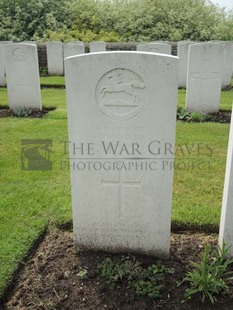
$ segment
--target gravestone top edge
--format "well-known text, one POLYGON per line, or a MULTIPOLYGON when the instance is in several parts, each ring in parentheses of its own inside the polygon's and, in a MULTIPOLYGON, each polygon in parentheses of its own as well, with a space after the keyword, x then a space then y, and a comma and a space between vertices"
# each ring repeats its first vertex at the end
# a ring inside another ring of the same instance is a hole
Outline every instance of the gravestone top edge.
POLYGON ((160 57, 164 57, 168 58, 177 59, 178 61, 179 57, 177 56, 176 56, 165 54, 151 52, 135 51, 103 51, 101 52, 86 53, 86 54, 72 56, 65 58, 65 62, 75 58, 86 57, 93 57, 96 55, 124 55, 146 55, 154 57, 155 56, 160 57))

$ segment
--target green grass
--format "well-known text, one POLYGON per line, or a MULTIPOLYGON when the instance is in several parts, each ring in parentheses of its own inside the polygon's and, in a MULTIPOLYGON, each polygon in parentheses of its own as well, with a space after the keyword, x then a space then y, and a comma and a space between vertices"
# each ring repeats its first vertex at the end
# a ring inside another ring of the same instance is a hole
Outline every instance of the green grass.
MULTIPOLYGON (((231 110, 233 101, 233 91, 231 90, 227 90, 229 91, 223 91, 221 92, 221 96, 220 109, 223 110, 227 110, 227 111, 231 110)), ((180 89, 178 92, 178 106, 181 107, 185 108, 185 100, 186 92, 184 89, 180 89)))
POLYGON ((42 105, 45 107, 55 107, 61 109, 66 109, 66 93, 65 89, 42 89, 41 92, 42 101, 42 105))
POLYGON ((180 144, 182 149, 178 149, 175 163, 176 167, 174 175, 173 206, 172 216, 173 222, 180 224, 190 224, 199 226, 213 224, 219 224, 223 185, 224 179, 226 158, 229 130, 229 125, 225 124, 209 123, 185 123, 177 122, 177 129, 176 141, 177 149, 180 144), (191 149, 194 143, 194 148, 189 156, 185 146, 186 145, 191 149), (199 153, 198 151, 199 144, 199 153))
POLYGON ((44 77, 40 77, 40 81, 41 85, 65 85, 65 80, 64 76, 42 76, 44 77))
MULTIPOLYGON (((50 112, 44 117, 47 119, 67 119, 66 104, 66 93, 65 89, 56 89, 51 88, 47 89, 41 89, 42 104, 44 108, 49 107, 56 107, 56 110, 50 112)), ((7 95, 7 91, 6 88, 0 88, 0 106, 3 105, 8 105, 7 95)))
POLYGON ((42 89, 41 91, 42 99, 42 103, 44 107, 56 107, 56 110, 50 112, 44 117, 47 119, 67 119, 66 102, 66 94, 65 89, 42 89))
POLYGON ((0 292, 0 296, 10 276, 17 265, 23 258, 34 241, 49 223, 62 223, 71 220, 69 173, 68 169, 60 170, 60 161, 65 157, 61 141, 67 140, 67 123, 65 120, 35 119, 23 119, 11 118, 9 119, 1 119, 0 126, 1 133, 0 140, 1 161, 0 168, 1 183, 0 218, 0 292), (53 171, 25 171, 21 170, 20 152, 21 148, 21 139, 53 139, 53 151, 51 158, 53 165, 53 171))
POLYGON ((4 105, 8 105, 7 92, 6 88, 0 88, 0 106, 4 105))
MULTIPOLYGON (((0 297, 3 292, 13 273, 26 254, 33 243, 44 230, 46 226, 52 223, 56 224, 71 221, 70 177, 68 169, 61 170, 60 161, 65 158, 62 141, 68 140, 65 95, 65 89, 42 89, 42 101, 44 107, 56 106, 57 110, 49 112, 44 119, 30 119, 8 118, 0 120, 0 184, 1 188, 0 215, 0 297), (53 139, 53 144, 51 158, 53 165, 53 171, 21 171, 21 139, 35 139, 53 139)), ((213 151, 211 159, 204 154, 197 160, 197 145, 191 156, 183 155, 181 151, 177 152, 176 162, 179 166, 175 169, 172 219, 174 223, 181 224, 204 225, 219 223, 222 194, 229 129, 229 125, 211 123, 191 124, 178 122, 176 141, 177 145, 208 143, 213 151), (210 162, 210 170, 207 165, 202 168, 188 169, 183 163, 194 163, 210 162)), ((222 92, 221 108, 231 109, 231 92, 222 92)), ((0 87, 0 105, 7 105, 7 90, 0 87)), ((179 106, 184 105, 185 91, 179 90, 179 106)))

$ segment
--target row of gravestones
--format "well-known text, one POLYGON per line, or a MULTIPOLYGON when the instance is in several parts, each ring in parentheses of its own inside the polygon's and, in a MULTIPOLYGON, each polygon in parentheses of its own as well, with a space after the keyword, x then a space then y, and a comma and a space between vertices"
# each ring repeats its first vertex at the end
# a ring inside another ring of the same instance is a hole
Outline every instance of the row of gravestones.
MULTIPOLYGON (((47 42, 46 47, 47 51, 48 63, 48 71, 50 75, 64 75, 64 64, 63 59, 68 57, 85 53, 85 45, 81 42, 71 42, 64 44, 61 42, 47 42)), ((224 88, 229 86, 231 81, 233 57, 233 43, 227 42, 222 42, 214 41, 213 43, 217 44, 221 44, 221 50, 218 54, 213 61, 221 65, 221 79, 222 87, 224 88)), ((177 43, 177 54, 180 60, 179 65, 179 79, 178 83, 179 87, 186 88, 187 80, 187 74, 189 51, 189 47, 196 42, 186 42, 182 41, 177 43)), ((167 43, 161 41, 148 44, 140 44, 136 47, 138 51, 145 51, 161 53, 166 54, 171 54, 171 44, 167 43)), ((95 52, 106 51, 106 42, 90 42, 90 52, 95 52)), ((192 52, 193 48, 191 48, 191 54, 197 54, 197 51, 192 52)), ((200 54, 204 54, 201 51, 200 54)), ((34 43, 32 42, 26 42, 29 43, 34 43)), ((218 67, 217 71, 220 69, 218 67)), ((191 55, 191 59, 193 56, 191 55)), ((192 63, 196 61, 194 60, 192 63)))
MULTIPOLYGON (((179 63, 179 77, 178 86, 186 89, 188 72, 188 62, 194 63, 194 67, 198 61, 203 59, 204 63, 207 58, 210 59, 212 72, 218 72, 221 76, 221 87, 224 88, 228 87, 231 83, 231 78, 233 71, 233 43, 219 42, 214 42, 211 44, 217 44, 216 49, 212 48, 213 51, 209 51, 208 48, 200 50, 195 50, 195 47, 190 47, 196 42, 178 42, 177 47, 177 54, 180 60, 179 63), (218 48, 220 44, 221 48, 218 48), (190 50, 190 56, 188 55, 190 50), (191 61, 188 61, 189 57, 191 61)), ((63 64, 63 58, 67 58, 67 57, 85 53, 85 47, 83 43, 77 42, 71 42, 63 45, 61 42, 49 42, 46 44, 48 63, 48 70, 49 74, 61 75, 64 73, 63 64)), ((154 42, 147 44, 141 44, 137 45, 137 51, 143 51, 159 53, 171 55, 171 44, 162 42, 154 42)), ((90 42, 90 52, 95 52, 106 51, 106 42, 90 42)), ((210 70, 210 67, 205 69, 210 70)))
MULTIPOLYGON (((72 184, 72 196, 75 242, 77 246, 86 249, 98 249, 119 252, 132 252, 163 256, 169 256, 170 240, 171 211, 173 172, 178 76, 178 57, 168 55, 139 52, 108 52, 106 53, 93 53, 65 59, 65 64, 68 111, 68 118, 72 184)), ((37 54, 36 45, 25 44, 6 44, 4 50, 9 98, 21 107, 33 104, 37 107, 41 106, 37 54)), ((233 245, 233 122, 232 120, 228 156, 219 242, 226 241, 228 245, 233 245)), ((198 68, 198 72, 194 74, 193 80, 200 79, 198 73, 202 68, 198 68)), ((209 53, 206 60, 209 67, 209 53)), ((229 254, 233 255, 233 248, 229 254)), ((214 75, 213 80, 217 79, 214 75)))
MULTIPOLYGON (((59 42, 46 42, 48 70, 49 75, 64 75, 64 58, 71 56, 83 54, 85 53, 85 45, 81 42, 70 42, 66 44, 59 42)), ((12 41, 1 41, 0 44, 0 86, 5 86, 5 70, 6 72, 5 66, 6 60, 4 57, 4 50, 6 45, 12 44, 12 41)), ((106 50, 106 42, 90 42, 90 52, 97 52, 106 50)), ((23 44, 27 44, 36 45, 36 43, 32 41, 24 41, 23 44)), ((34 60, 38 61, 38 58, 34 60)), ((7 54, 7 49, 6 52, 7 54)))
MULTIPOLYGON (((211 113, 215 113, 219 111, 221 95, 221 89, 231 86, 231 82, 233 63, 233 43, 219 42, 198 43, 194 44, 191 42, 178 42, 179 71, 178 76, 178 87, 187 87, 186 98, 186 109, 188 112, 211 113)), ((48 66, 49 73, 63 72, 63 55, 61 42, 51 42, 47 44, 48 66), (60 63, 60 69, 55 65, 60 63), (56 61, 54 61, 54 54, 56 54, 56 61), (53 66, 51 64, 51 59, 53 59, 53 66)), ((162 42, 154 42, 150 43, 137 45, 137 51, 146 52, 151 52, 171 55, 171 44, 162 42)), ((71 56, 84 53, 85 51, 84 45, 79 43, 72 43, 64 45, 64 58, 71 56)), ((105 42, 92 42, 90 45, 90 52, 106 51, 106 46, 105 42)))
MULTIPOLYGON (((227 42, 213 42, 192 44, 192 42, 178 42, 179 71, 178 78, 178 85, 181 87, 187 87, 186 98, 186 108, 187 112, 215 113, 219 111, 221 95, 221 89, 226 87, 231 84, 233 57, 233 43, 227 42)), ((29 53, 34 58, 28 61, 33 63, 32 70, 28 70, 30 66, 19 66, 20 61, 19 59, 17 66, 15 56, 12 57, 13 61, 7 59, 11 57, 7 50, 14 49, 15 43, 10 49, 9 42, 0 43, 0 85, 5 85, 5 79, 4 68, 8 68, 8 88, 10 107, 13 109, 21 106, 35 108, 41 108, 41 102, 38 83, 38 71, 36 61, 38 64, 37 52, 29 53), (17 86, 18 93, 20 85, 22 88, 22 96, 16 95, 17 92, 11 90, 16 84, 17 75, 13 71, 19 72, 19 82, 17 86), (35 83, 35 92, 28 89, 33 89, 35 83), (6 57, 4 57, 4 49, 6 49, 6 57), (27 96, 27 88, 31 95, 27 96), (26 72, 20 72, 21 68, 26 72), (29 100, 25 100, 26 95, 29 100), (26 84, 30 87, 26 88, 26 84)), ((61 42, 47 42, 48 71, 52 75, 63 75, 64 71, 64 58, 85 53, 85 45, 81 42, 73 42, 65 44, 61 42)), ((171 45, 167 43, 157 42, 155 43, 139 44, 136 51, 153 52, 171 55, 171 45)), ((106 42, 90 42, 90 52, 98 52, 106 50, 106 42)), ((35 51, 36 45, 32 42, 27 42, 33 45, 35 51)))
MULTIPOLYGON (((219 42, 215 41, 213 42, 198 43, 190 42, 178 42, 177 49, 177 53, 179 60, 178 87, 187 88, 186 95, 186 109, 188 112, 211 113, 215 113, 219 111, 221 95, 221 90, 231 86, 231 81, 233 65, 233 42, 219 42)), ((157 52, 155 53, 171 54, 171 46, 167 44, 148 43, 136 46, 138 51, 157 52)))
POLYGON ((214 42, 191 44, 193 43, 184 43, 178 44, 178 55, 181 60, 179 64, 179 87, 186 87, 186 109, 188 112, 211 113, 215 113, 219 111, 221 95, 221 90, 231 86, 231 82, 233 62, 233 43, 223 42, 214 42))
MULTIPOLYGON (((48 67, 48 71, 49 75, 63 75, 64 73, 64 59, 71 56, 83 54, 85 53, 85 45, 81 42, 71 42, 64 44, 60 42, 51 41, 46 43, 47 59, 48 67)), ((106 43, 101 41, 97 41, 93 42, 90 42, 89 46, 90 50, 91 53, 96 52, 101 52, 106 51, 106 43)))
MULTIPOLYGON (((0 47, 0 86, 5 86, 7 79, 7 85, 9 105, 12 110, 19 108, 27 108, 42 109, 40 87, 38 58, 37 45, 33 42, 13 43, 9 41, 1 42, 0 47)), ((64 73, 63 66, 63 44, 60 42, 48 42, 47 45, 48 67, 50 74, 56 75, 64 73)), ((64 45, 64 58, 85 53, 85 48, 83 43, 72 43, 64 45)), ((105 47, 105 42, 93 42, 89 44, 91 52, 102 51, 105 47)))

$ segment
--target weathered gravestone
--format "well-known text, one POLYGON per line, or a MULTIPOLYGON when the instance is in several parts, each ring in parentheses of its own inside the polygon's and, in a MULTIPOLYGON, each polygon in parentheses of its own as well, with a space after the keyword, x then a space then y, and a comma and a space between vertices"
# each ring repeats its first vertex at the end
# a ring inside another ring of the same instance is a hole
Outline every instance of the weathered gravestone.
MULTIPOLYGON (((233 76, 233 63, 232 65, 232 78, 233 76)), ((233 43, 233 41, 230 41, 230 43, 233 43)))
POLYGON ((90 42, 89 46, 90 50, 90 53, 99 52, 106 51, 106 43, 102 41, 92 41, 94 42, 90 42))
POLYGON ((72 197, 75 244, 82 249, 99 249, 114 252, 132 252, 149 254, 164 257, 169 256, 170 239, 172 184, 173 173, 169 166, 173 160, 173 153, 165 150, 165 144, 172 149, 174 145, 176 120, 178 65, 178 57, 135 52, 108 52, 73 57, 65 59, 65 69, 67 96, 72 185, 72 197))
POLYGON ((186 88, 187 78, 188 59, 188 53, 191 42, 186 42, 182 41, 177 43, 177 55, 179 58, 179 73, 178 86, 182 88, 186 88))
POLYGON ((5 71, 4 67, 5 69, 4 60, 4 45, 1 45, 0 43, 0 86, 5 86, 6 82, 5 81, 5 71))
POLYGON ((64 73, 63 51, 63 43, 58 41, 52 41, 46 43, 47 59, 48 67, 48 71, 49 75, 63 75, 64 73))
POLYGON ((152 52, 157 53, 166 54, 170 55, 171 53, 171 45, 164 43, 144 43, 146 44, 141 44, 137 45, 137 51, 152 52))
POLYGON ((222 45, 223 49, 222 68, 222 89, 227 88, 231 86, 232 69, 233 63, 233 43, 229 42, 223 42, 222 45))
POLYGON ((221 70, 222 68, 221 72, 222 78, 221 76, 222 84, 222 89, 227 89, 231 87, 232 68, 233 62, 233 42, 227 41, 223 41, 215 40, 213 41, 209 41, 209 43, 216 44, 221 44, 222 49, 221 60, 221 66, 222 64, 221 70))
POLYGON ((223 196, 222 209, 220 226, 219 239, 219 244, 221 248, 224 242, 226 242, 228 248, 230 246, 229 252, 229 256, 233 257, 233 116, 232 114, 231 122, 229 140, 227 158, 224 189, 223 196))
POLYGON ((41 98, 40 89, 39 70, 38 61, 37 46, 23 43, 21 44, 10 44, 5 46, 6 73, 7 83, 8 96, 9 100, 9 105, 11 109, 22 108, 34 108, 41 109, 41 98))
POLYGON ((10 41, 0 41, 0 86, 4 86, 6 85, 5 76, 5 63, 4 50, 4 46, 8 44, 12 44, 12 42, 10 41))
POLYGON ((84 54, 85 52, 85 47, 83 43, 68 43, 64 45, 64 58, 65 58, 76 55, 84 54))
POLYGON ((221 69, 221 62, 223 50, 221 44, 211 43, 200 43, 196 44, 189 45, 188 70, 187 84, 186 99, 186 110, 189 112, 210 113, 214 113, 219 111, 220 100, 221 94, 221 69))

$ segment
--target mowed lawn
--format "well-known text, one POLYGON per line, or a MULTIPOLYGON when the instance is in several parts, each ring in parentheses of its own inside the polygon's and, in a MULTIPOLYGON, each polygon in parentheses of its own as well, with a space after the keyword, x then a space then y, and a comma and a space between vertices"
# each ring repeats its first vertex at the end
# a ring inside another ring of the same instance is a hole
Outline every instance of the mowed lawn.
MULTIPOLYGON (((68 161, 68 155, 64 153, 62 141, 67 141, 68 137, 67 130, 67 121, 65 97, 65 89, 42 89, 42 99, 44 107, 56 107, 57 109, 48 113, 44 119, 0 118, 0 180, 1 184, 0 215, 0 296, 2 295, 15 270, 35 241, 46 228, 71 221, 71 208, 70 177, 68 167, 63 163, 68 161), (51 158, 53 165, 52 171, 25 171, 21 169, 21 139, 53 139, 51 158)), ((172 218, 174 223, 181 225, 192 225, 201 227, 207 225, 218 225, 219 223, 222 195, 229 130, 229 124, 203 123, 187 123, 177 122, 176 146, 177 150, 175 165, 172 218)), ((232 95, 230 91, 222 92, 221 109, 230 110, 232 103, 232 95)), ((0 88, 0 105, 7 105, 7 90, 0 88)), ((179 90, 179 106, 184 106, 185 90, 179 90)), ((63 78, 56 78, 56 84, 65 83, 63 78)), ((55 81, 51 77, 49 82, 41 81, 45 84, 50 84, 55 81)))

